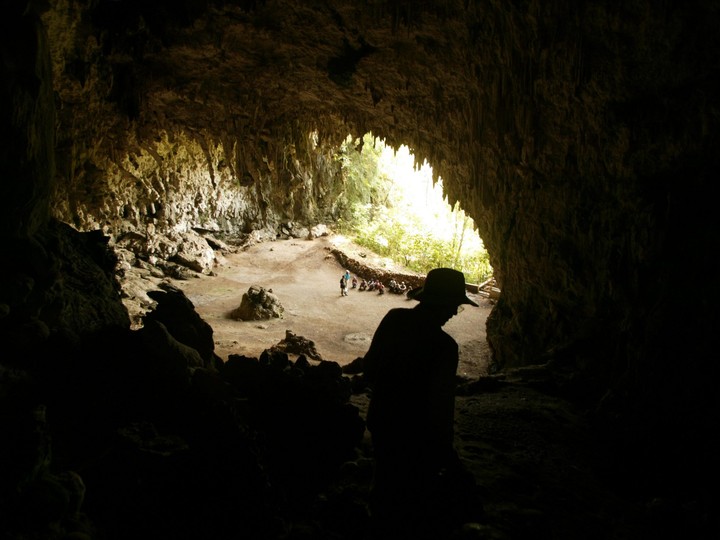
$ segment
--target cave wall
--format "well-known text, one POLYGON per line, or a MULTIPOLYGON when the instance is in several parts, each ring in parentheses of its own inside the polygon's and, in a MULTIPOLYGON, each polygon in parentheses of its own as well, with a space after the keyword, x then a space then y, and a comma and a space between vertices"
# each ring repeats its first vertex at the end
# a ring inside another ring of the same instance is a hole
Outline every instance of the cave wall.
POLYGON ((443 179, 451 202, 458 200, 477 223, 503 292, 488 322, 488 334, 498 367, 550 362, 573 394, 626 414, 633 424, 658 434, 669 416, 673 428, 681 427, 683 414, 711 401, 714 366, 709 360, 715 341, 718 264, 708 255, 716 252, 718 223, 710 195, 718 145, 718 2, 655 3, 649 1, 609 2, 325 1, 208 2, 60 0, 33 18, 32 2, 13 2, 15 19, 6 19, 4 79, 3 123, 12 143, 3 149, 2 233, 31 234, 52 214, 82 230, 99 228, 112 237, 131 230, 151 234, 200 227, 239 231, 270 226, 285 219, 319 221, 331 218, 339 180, 328 156, 345 135, 370 131, 393 144, 408 144, 420 160, 427 159, 443 179))
MULTIPOLYGON (((119 238, 128 233, 142 233, 150 241, 155 235, 179 234, 198 228, 237 236, 255 230, 275 230, 279 224, 291 221, 321 221, 329 219, 332 208, 317 204, 317 191, 332 189, 332 182, 327 186, 323 180, 332 179, 338 168, 330 162, 330 173, 324 173, 322 159, 319 165, 300 163, 294 155, 295 146, 283 148, 283 156, 275 158, 285 166, 278 169, 258 152, 238 146, 237 142, 215 141, 210 137, 181 131, 160 132, 151 141, 127 143, 130 150, 116 158, 103 154, 87 159, 69 153, 58 161, 59 188, 51 209, 53 215, 59 219, 70 222, 80 230, 102 229, 108 235, 119 238)), ((307 134, 305 144, 312 146, 312 135, 307 134)))
POLYGON ((0 123, 2 127, 3 143, 0 147, 0 162, 2 166, 2 177, 0 185, 0 230, 3 234, 20 235, 34 232, 46 222, 51 195, 50 187, 54 169, 53 126, 55 122, 55 110, 53 104, 53 83, 47 37, 41 22, 37 16, 21 16, 26 7, 24 3, 12 3, 7 8, 7 16, 2 18, 0 29, 2 33, 3 75, 0 87, 0 123))
MULTIPOLYGON (((318 222, 332 219, 336 197, 338 168, 330 157, 333 149, 319 141, 317 135, 290 118, 280 123, 262 116, 267 105, 260 102, 241 103, 235 95, 210 96, 214 81, 198 83, 207 87, 204 96, 184 95, 191 76, 173 72, 184 62, 203 72, 212 70, 214 50, 203 51, 207 37, 178 35, 180 39, 202 40, 189 48, 182 44, 178 53, 192 58, 168 58, 170 66, 144 62, 145 54, 164 56, 164 46, 151 31, 202 34, 208 28, 186 29, 183 13, 169 4, 155 8, 127 3, 92 2, 82 3, 60 1, 42 15, 49 37, 59 115, 57 136, 58 162, 52 214, 82 230, 99 228, 114 238, 130 232, 146 235, 150 244, 155 234, 182 233, 194 227, 237 234, 259 229, 275 230, 279 223, 291 221, 318 222), (157 19, 168 14, 168 21, 157 19), (179 23, 179 28, 164 28, 179 23)), ((231 91, 257 94, 261 90, 239 87, 231 91)))

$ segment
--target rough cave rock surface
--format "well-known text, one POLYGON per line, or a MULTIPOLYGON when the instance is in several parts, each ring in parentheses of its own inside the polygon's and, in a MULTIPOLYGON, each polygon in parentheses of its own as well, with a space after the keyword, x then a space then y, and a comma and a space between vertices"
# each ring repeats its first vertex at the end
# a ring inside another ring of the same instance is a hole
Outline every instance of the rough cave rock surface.
POLYGON ((239 320, 259 320, 283 317, 284 309, 278 297, 269 290, 257 285, 253 285, 243 294, 240 305, 230 313, 230 317, 239 320))

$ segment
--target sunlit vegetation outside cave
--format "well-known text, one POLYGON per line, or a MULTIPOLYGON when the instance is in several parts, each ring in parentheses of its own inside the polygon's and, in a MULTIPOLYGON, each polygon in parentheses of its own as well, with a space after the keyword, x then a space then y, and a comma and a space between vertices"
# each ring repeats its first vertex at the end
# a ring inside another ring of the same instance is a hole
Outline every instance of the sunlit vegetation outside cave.
POLYGON ((433 170, 426 161, 419 165, 408 147, 403 145, 398 149, 387 146, 384 141, 367 132, 362 139, 349 136, 341 146, 337 159, 341 162, 344 176, 344 191, 339 199, 337 211, 340 230, 362 246, 418 272, 425 273, 434 267, 451 267, 463 272, 468 283, 480 283, 488 279, 492 274, 489 258, 473 221, 456 203, 452 207, 444 195, 442 177, 433 182, 433 170))

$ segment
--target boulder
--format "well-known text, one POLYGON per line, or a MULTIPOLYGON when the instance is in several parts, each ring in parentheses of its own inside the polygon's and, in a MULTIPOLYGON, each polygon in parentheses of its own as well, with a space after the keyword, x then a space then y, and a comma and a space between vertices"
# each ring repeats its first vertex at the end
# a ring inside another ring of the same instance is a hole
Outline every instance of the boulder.
POLYGON ((230 317, 236 320, 258 320, 274 318, 282 318, 284 313, 284 308, 281 304, 277 296, 272 293, 272 291, 257 285, 252 285, 243 296, 240 306, 235 309, 231 312, 230 317))

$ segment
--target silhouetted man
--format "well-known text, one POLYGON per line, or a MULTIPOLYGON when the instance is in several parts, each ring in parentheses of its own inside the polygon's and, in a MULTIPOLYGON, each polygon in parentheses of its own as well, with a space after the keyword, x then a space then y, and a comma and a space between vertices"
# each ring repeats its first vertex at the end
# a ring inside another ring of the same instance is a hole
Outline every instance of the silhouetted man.
POLYGON ((363 362, 365 375, 372 390, 367 422, 372 438, 375 456, 375 473, 372 504, 373 517, 388 538, 397 534, 434 535, 432 527, 460 509, 445 507, 455 500, 452 492, 474 489, 474 481, 461 465, 454 448, 455 380, 459 357, 457 342, 441 328, 465 304, 478 305, 466 296, 464 276, 460 271, 447 268, 435 268, 428 273, 424 285, 407 293, 408 297, 420 303, 413 308, 396 308, 389 311, 379 325, 363 362))

